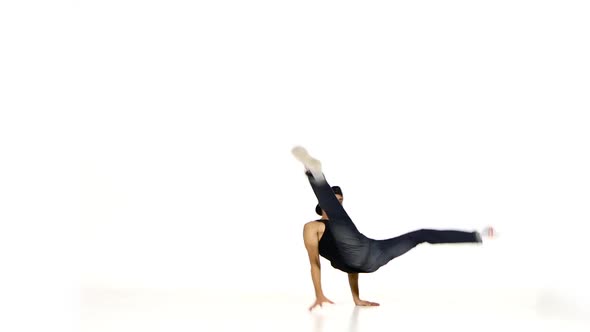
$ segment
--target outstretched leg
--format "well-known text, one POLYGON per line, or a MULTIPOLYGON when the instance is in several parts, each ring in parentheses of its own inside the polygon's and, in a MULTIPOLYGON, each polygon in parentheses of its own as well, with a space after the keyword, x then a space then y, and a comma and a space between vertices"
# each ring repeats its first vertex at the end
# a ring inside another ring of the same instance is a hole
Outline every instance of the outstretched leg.
POLYGON ((334 192, 329 184, 323 175, 321 179, 317 179, 308 171, 304 172, 307 176, 310 184, 315 195, 318 200, 320 207, 329 215, 330 219, 337 220, 351 220, 342 205, 337 198, 334 192))
POLYGON ((393 238, 381 240, 375 240, 374 244, 378 254, 372 263, 376 269, 386 264, 393 259, 406 253, 421 243, 439 244, 454 243, 481 243, 482 239, 479 232, 472 232, 453 230, 420 229, 393 238))
POLYGON ((350 219, 342 205, 338 200, 330 185, 328 183, 322 171, 320 161, 310 156, 305 148, 298 146, 292 149, 293 154, 305 167, 305 173, 307 176, 310 184, 321 208, 327 213, 330 219, 341 220, 350 220, 350 219))

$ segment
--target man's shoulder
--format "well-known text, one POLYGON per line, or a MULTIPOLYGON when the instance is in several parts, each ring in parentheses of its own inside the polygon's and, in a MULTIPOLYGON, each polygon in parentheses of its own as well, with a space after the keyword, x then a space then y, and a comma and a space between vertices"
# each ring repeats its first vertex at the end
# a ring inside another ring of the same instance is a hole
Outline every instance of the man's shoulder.
POLYGON ((318 227, 318 226, 323 223, 319 220, 311 220, 304 224, 304 228, 318 227))
POLYGON ((313 220, 306 222, 304 225, 304 227, 310 227, 314 225, 317 225, 319 221, 315 220, 313 220))
POLYGON ((321 219, 317 220, 313 220, 308 222, 304 224, 304 230, 311 231, 323 231, 324 224, 321 219))

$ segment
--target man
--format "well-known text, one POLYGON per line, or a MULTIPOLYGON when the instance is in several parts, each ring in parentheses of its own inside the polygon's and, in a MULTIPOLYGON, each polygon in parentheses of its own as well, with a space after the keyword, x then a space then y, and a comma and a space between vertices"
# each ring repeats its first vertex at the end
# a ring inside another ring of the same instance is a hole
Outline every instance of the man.
POLYGON ((292 150, 293 155, 305 165, 305 173, 314 192, 319 202, 316 208, 316 213, 321 215, 321 219, 305 223, 303 232, 304 242, 309 257, 311 268, 311 275, 316 296, 316 300, 309 310, 324 303, 334 303, 324 295, 321 285, 321 277, 320 256, 330 261, 333 267, 347 273, 354 303, 360 306, 378 306, 378 303, 363 300, 359 298, 358 273, 373 273, 393 259, 402 255, 418 245, 425 242, 433 244, 439 243, 482 243, 482 235, 490 238, 493 234, 493 228, 486 228, 483 233, 452 230, 442 230, 422 229, 403 234, 397 237, 381 240, 371 239, 360 233, 342 206, 343 198, 341 187, 336 186, 330 187, 321 169, 321 164, 318 160, 311 157, 303 147, 296 146, 292 150))

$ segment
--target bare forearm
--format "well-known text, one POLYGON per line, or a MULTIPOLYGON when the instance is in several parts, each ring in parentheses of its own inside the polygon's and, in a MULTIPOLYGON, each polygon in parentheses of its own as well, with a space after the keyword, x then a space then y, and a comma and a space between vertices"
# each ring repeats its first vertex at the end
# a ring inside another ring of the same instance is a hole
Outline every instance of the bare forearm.
POLYGON ((358 276, 358 273, 349 273, 348 276, 350 287, 353 298, 355 301, 360 299, 359 296, 358 276))
POLYGON ((312 265, 311 268, 311 274, 314 287, 314 289, 316 297, 320 297, 323 296, 323 293, 321 285, 321 269, 319 265, 312 265))

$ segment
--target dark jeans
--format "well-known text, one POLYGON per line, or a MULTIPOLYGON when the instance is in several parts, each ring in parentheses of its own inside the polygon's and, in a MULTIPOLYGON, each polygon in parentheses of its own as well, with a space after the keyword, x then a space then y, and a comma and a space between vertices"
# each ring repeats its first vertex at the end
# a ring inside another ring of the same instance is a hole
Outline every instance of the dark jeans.
POLYGON ((373 272, 386 264, 393 259, 406 253, 421 243, 439 244, 454 243, 480 243, 481 239, 478 233, 454 230, 419 229, 396 237, 380 240, 371 239, 360 233, 329 185, 325 177, 316 180, 310 173, 306 172, 311 186, 321 207, 330 218, 329 227, 336 241, 343 243, 342 248, 351 248, 347 253, 346 249, 341 252, 343 258, 349 266, 353 267, 363 272, 373 272))
POLYGON ((460 243, 481 243, 481 238, 477 232, 470 232, 455 230, 447 230, 419 229, 399 236, 383 240, 372 240, 372 252, 371 261, 369 265, 373 271, 388 263, 389 261, 406 253, 421 243, 439 244, 460 243))

